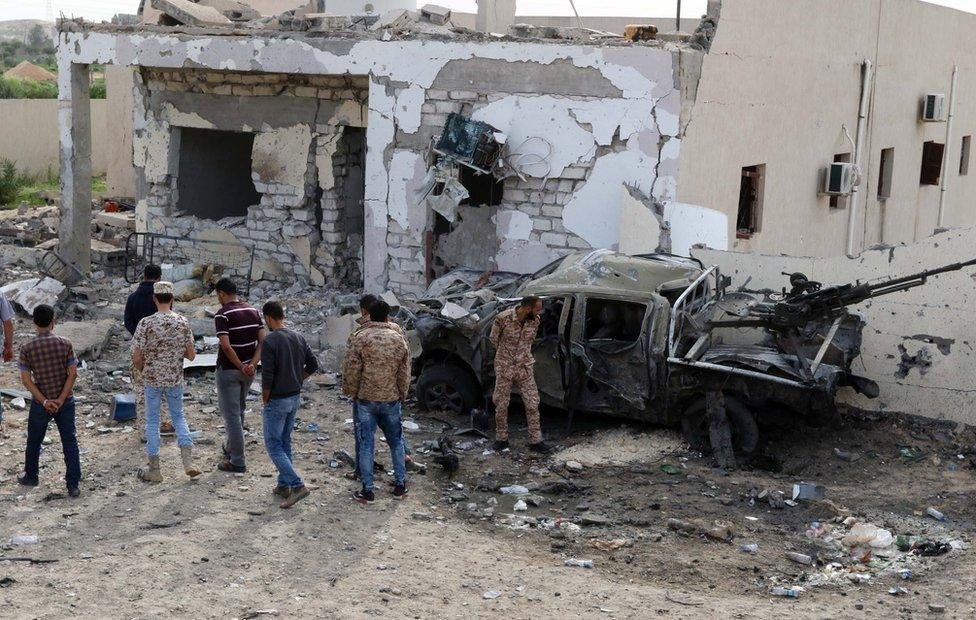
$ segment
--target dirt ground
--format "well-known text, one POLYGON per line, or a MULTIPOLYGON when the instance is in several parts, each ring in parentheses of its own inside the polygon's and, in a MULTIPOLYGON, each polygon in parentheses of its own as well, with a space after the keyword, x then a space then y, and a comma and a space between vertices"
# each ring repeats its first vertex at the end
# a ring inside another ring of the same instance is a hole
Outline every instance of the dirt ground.
MULTIPOLYGON (((546 432, 562 449, 551 457, 530 457, 518 432, 512 453, 493 453, 473 435, 454 438, 462 454, 460 471, 450 479, 433 461, 432 441, 466 424, 466 420, 408 410, 422 431, 408 436, 417 461, 428 465, 427 475, 412 475, 408 500, 395 502, 387 491, 388 475, 378 477, 378 501, 366 508, 350 500, 355 485, 342 477, 349 467, 332 461, 335 450, 352 450, 348 405, 334 388, 310 384, 295 437, 297 467, 315 491, 292 510, 280 510, 271 495, 274 471, 260 441, 260 417, 256 400, 251 406, 247 474, 234 475, 216 471, 222 430, 211 373, 188 378, 186 409, 192 428, 202 431, 196 454, 206 473, 192 482, 180 471, 174 439, 163 441, 164 484, 147 486, 134 476, 144 457, 138 426, 114 427, 106 417, 108 394, 126 390, 128 344, 116 334, 98 366, 110 379, 85 369, 78 390, 78 424, 84 476, 81 499, 66 498, 60 448, 53 425, 42 458, 41 487, 26 490, 13 479, 22 469, 26 414, 4 398, 6 427, 0 438, 0 612, 3 618, 298 617, 725 618, 974 617, 976 564, 970 549, 976 507, 971 499, 976 483, 969 459, 976 453, 973 431, 877 415, 847 414, 837 428, 787 427, 772 431, 759 464, 730 472, 714 469, 709 458, 689 451, 673 431, 583 419, 569 436, 559 415, 547 414, 546 432), (943 556, 922 557, 887 547, 857 561, 839 541, 850 529, 845 517, 952 546, 943 556), (785 505, 765 491, 789 493, 800 480, 824 485, 827 501, 785 505), (668 519, 732 529, 731 543, 669 529, 668 519), (784 557, 787 550, 814 556, 817 566, 800 565, 784 557), (803 588, 797 599, 772 596, 775 586, 803 588), (11 538, 36 534, 38 544, 13 546, 11 538), (526 495, 500 494, 499 487, 526 485, 526 495), (593 560, 593 569, 566 566, 569 558, 593 560), (930 505, 948 516, 943 524, 924 514, 930 505), (812 522, 825 523, 828 531, 807 537, 812 522), (759 545, 755 555, 739 549, 749 542, 759 545), (525 511, 512 511, 519 498, 527 504, 525 511)), ((19 387, 14 366, 6 364, 0 373, 0 387, 19 387)), ((27 323, 18 320, 18 344, 30 334, 27 323)), ((379 443, 379 462, 390 465, 384 443, 379 443)))

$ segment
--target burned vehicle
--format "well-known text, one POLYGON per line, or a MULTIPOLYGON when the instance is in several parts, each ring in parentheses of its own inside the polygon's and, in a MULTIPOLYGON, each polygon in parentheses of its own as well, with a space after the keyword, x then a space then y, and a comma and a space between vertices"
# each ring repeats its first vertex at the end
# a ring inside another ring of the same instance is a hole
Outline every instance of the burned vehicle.
POLYGON ((798 273, 790 276, 791 289, 778 292, 730 291, 717 266, 707 268, 693 259, 660 254, 627 256, 602 249, 567 255, 531 276, 458 272, 434 282, 426 298, 415 305, 413 325, 423 350, 415 361, 417 399, 423 408, 464 412, 487 406, 493 381, 493 351, 487 339, 495 317, 526 295, 539 295, 545 303, 535 347, 535 377, 543 403, 569 413, 592 413, 668 425, 680 425, 690 443, 704 448, 716 441, 716 426, 728 428, 727 440, 738 453, 750 454, 757 447, 761 421, 802 415, 815 420, 834 416, 837 389, 847 386, 871 398, 879 393, 875 382, 851 373, 851 364, 860 352, 863 319, 846 308, 868 298, 924 284, 928 276, 975 263, 965 263, 878 284, 851 284, 826 288, 798 273))

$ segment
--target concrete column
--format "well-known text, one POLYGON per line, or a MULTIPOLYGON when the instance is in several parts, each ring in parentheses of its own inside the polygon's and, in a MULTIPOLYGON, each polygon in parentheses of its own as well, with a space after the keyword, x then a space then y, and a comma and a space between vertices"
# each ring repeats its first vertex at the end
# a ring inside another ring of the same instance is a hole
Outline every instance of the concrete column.
POLYGON ((67 262, 86 275, 91 271, 91 179, 92 175, 91 152, 91 123, 90 90, 88 65, 70 64, 59 68, 59 105, 61 214, 59 254, 67 262))
POLYGON ((516 0, 477 0, 476 31, 484 33, 499 33, 504 34, 508 33, 510 26, 515 23, 516 7, 516 0))
POLYGON ((364 225, 363 271, 365 291, 372 293, 383 293, 388 287, 389 248, 387 237, 389 225, 388 190, 388 173, 386 161, 385 146, 391 143, 395 137, 394 114, 394 98, 386 93, 385 86, 371 80, 369 87, 369 113, 366 134, 365 172, 366 182, 364 225))

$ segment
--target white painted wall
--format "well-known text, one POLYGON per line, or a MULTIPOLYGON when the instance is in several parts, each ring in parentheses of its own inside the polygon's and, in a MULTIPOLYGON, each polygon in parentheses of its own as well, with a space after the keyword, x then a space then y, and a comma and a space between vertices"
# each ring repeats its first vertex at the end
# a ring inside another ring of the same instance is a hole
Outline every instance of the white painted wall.
POLYGON ((852 151, 842 127, 855 133, 860 93, 860 63, 867 58, 877 67, 861 189, 864 198, 857 222, 856 247, 923 239, 934 230, 940 188, 919 185, 922 144, 927 140, 944 141, 945 125, 918 123, 918 104, 923 93, 948 91, 953 63, 959 65, 960 73, 955 135, 947 149, 950 189, 946 223, 950 227, 976 225, 976 166, 969 176, 959 176, 961 136, 976 134, 976 57, 971 48, 976 15, 912 0, 723 0, 717 38, 705 59, 697 100, 683 141, 678 200, 723 211, 729 218, 729 236, 735 250, 827 256, 845 253, 848 211, 828 207, 828 198, 817 196, 821 170, 837 154, 852 151), (750 239, 735 239, 735 227, 741 167, 766 163, 765 195, 761 231, 750 239), (886 202, 877 199, 881 149, 895 147, 893 193, 886 202))

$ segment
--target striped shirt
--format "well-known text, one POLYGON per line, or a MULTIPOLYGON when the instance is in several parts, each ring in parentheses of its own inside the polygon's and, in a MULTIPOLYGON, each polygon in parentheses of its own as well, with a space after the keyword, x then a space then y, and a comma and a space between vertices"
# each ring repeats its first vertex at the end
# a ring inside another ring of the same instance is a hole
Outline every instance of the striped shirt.
MULTIPOLYGON (((254 308, 242 301, 237 300, 225 304, 216 314, 214 318, 217 337, 228 336, 230 344, 242 363, 249 363, 254 356, 257 348, 259 332, 264 328, 261 314, 254 308)), ((237 369, 227 358, 222 348, 218 351, 217 365, 218 369, 237 369)))

